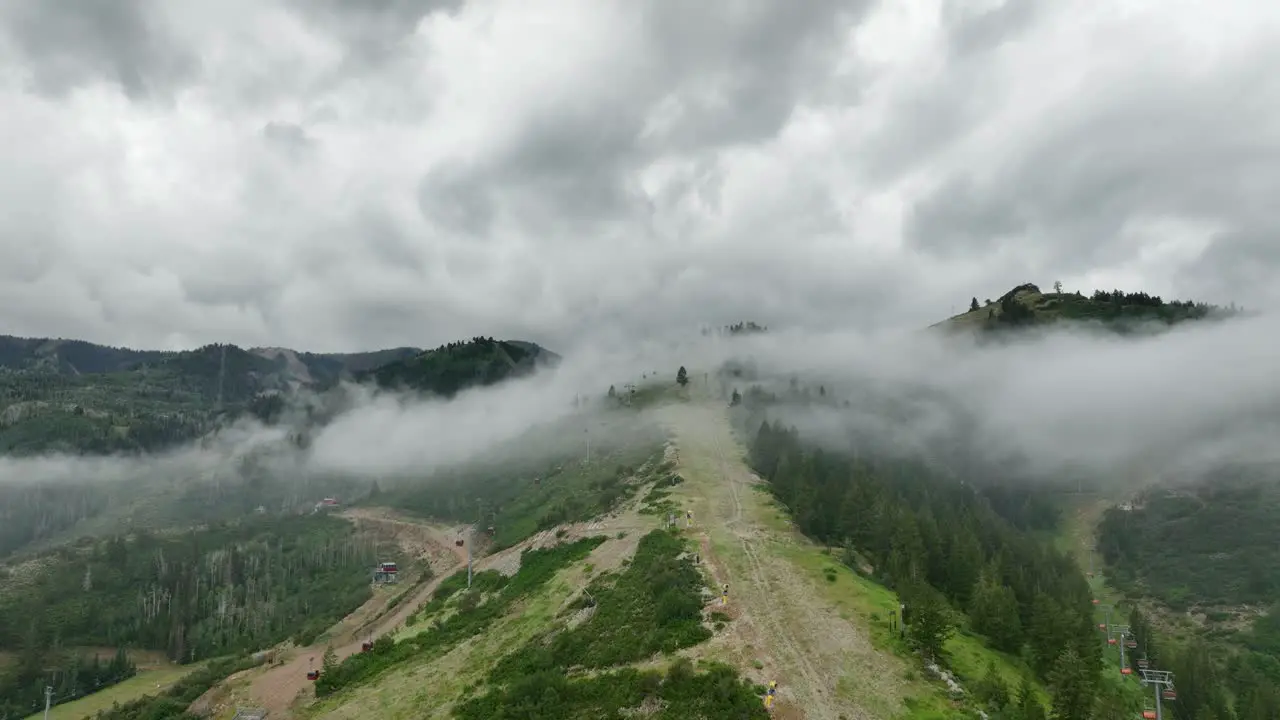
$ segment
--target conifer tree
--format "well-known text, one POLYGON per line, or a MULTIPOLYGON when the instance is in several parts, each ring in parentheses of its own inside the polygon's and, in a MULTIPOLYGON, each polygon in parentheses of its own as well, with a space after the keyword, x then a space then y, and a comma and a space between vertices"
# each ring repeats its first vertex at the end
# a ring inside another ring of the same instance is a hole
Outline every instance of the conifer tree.
POLYGON ((1018 692, 1017 707, 1019 720, 1047 720, 1044 708, 1036 697, 1034 685, 1030 677, 1024 676, 1018 692))
POLYGON ((335 652, 331 646, 327 646, 322 657, 322 669, 325 674, 329 673, 339 664, 335 652))
POLYGON ((1067 646, 1059 655, 1048 677, 1049 684, 1052 689, 1052 700, 1051 717, 1055 720, 1090 720, 1094 695, 1094 676, 1087 664, 1074 647, 1067 646))
POLYGON ((910 620, 906 625, 906 634, 908 642, 928 658, 939 661, 946 641, 954 631, 955 626, 951 611, 942 595, 926 584, 917 582, 903 596, 910 612, 909 616, 910 620))

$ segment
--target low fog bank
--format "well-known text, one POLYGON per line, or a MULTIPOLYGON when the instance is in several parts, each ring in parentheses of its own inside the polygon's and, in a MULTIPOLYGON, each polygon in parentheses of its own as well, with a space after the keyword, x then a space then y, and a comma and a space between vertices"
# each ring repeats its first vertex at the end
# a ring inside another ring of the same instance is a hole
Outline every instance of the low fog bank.
POLYGON ((514 453, 526 453, 531 460, 563 454, 567 448, 584 448, 589 433, 593 443, 609 444, 611 432, 625 435, 634 426, 604 413, 607 389, 612 385, 619 389, 655 372, 673 382, 680 363, 713 366, 721 355, 707 354, 708 344, 694 341, 694 332, 687 338, 677 337, 628 345, 620 342, 585 343, 572 349, 558 366, 494 386, 467 390, 448 400, 347 384, 323 395, 304 393, 292 398, 278 422, 269 426, 245 417, 195 443, 167 452, 148 455, 95 457, 64 455, 0 458, 0 484, 150 482, 232 482, 258 475, 295 483, 318 479, 387 480, 421 480, 440 470, 490 458, 499 448, 507 458, 514 453))
MULTIPOLYGON (((1280 463, 1280 372, 1280 316, 1259 315, 1208 323, 1188 323, 1162 333, 1130 337, 1079 328, 1059 328, 1000 344, 979 344, 970 337, 921 332, 886 335, 773 333, 743 339, 740 354, 751 359, 761 387, 786 398, 794 377, 816 402, 790 404, 781 418, 819 440, 847 450, 853 435, 874 442, 882 450, 950 461, 965 456, 989 466, 1013 467, 1022 475, 1061 479, 1089 475, 1113 482, 1138 483, 1156 480, 1193 480, 1225 464, 1280 463), (816 398, 817 387, 825 386, 827 398, 816 398)), ((732 384, 744 393, 753 382, 734 378, 732 384)))
POLYGON ((563 349, 563 363, 523 379, 463 392, 449 402, 349 385, 323 397, 300 395, 278 426, 243 420, 195 444, 163 454, 141 457, 0 457, 0 482, 220 481, 264 474, 298 483, 323 478, 420 480, 439 470, 487 458, 497 451, 552 455, 583 443, 588 430, 602 443, 611 426, 603 421, 606 389, 649 380, 671 381, 682 364, 696 380, 732 359, 749 359, 757 378, 724 378, 725 393, 757 384, 785 396, 794 380, 815 399, 819 385, 828 392, 821 402, 789 405, 784 418, 822 441, 847 449, 853 436, 890 452, 951 462, 968 452, 984 463, 1015 467, 1027 476, 1085 474, 1136 481, 1193 476, 1226 462, 1280 462, 1280 448, 1274 441, 1280 423, 1280 317, 1264 315, 1211 323, 1190 323, 1154 336, 1126 337, 1079 330, 1058 330, 999 345, 931 331, 870 335, 851 332, 771 331, 765 334, 705 337, 695 330, 645 342, 600 341, 563 349))

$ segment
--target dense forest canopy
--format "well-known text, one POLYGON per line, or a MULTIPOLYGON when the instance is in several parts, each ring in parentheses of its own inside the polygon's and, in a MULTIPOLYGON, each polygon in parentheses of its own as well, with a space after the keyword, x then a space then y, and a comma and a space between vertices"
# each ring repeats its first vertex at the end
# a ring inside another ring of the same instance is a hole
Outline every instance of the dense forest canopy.
POLYGON ((449 398, 470 387, 490 385, 509 379, 529 375, 540 367, 556 361, 558 357, 535 344, 516 341, 501 341, 488 337, 474 337, 470 341, 450 343, 410 358, 390 363, 356 375, 359 380, 371 380, 381 387, 413 390, 449 398))
POLYGON ((25 717, 42 698, 46 683, 55 687, 58 704, 131 677, 136 669, 126 656, 124 648, 163 651, 172 660, 184 663, 253 652, 290 638, 304 645, 369 598, 371 569, 379 561, 401 561, 398 549, 359 538, 350 523, 322 515, 277 517, 250 515, 239 522, 182 532, 117 534, 98 540, 87 538, 13 566, 0 567, 0 647, 17 649, 17 663, 0 670, 0 717, 25 717), (115 657, 95 660, 73 649, 80 647, 120 647, 115 657))
POLYGON ((121 646, 165 651, 175 661, 188 662, 214 656, 259 649, 291 636, 310 638, 365 600, 369 592, 370 567, 397 551, 356 539, 350 523, 323 515, 268 518, 252 515, 237 523, 178 533, 118 535, 62 547, 5 572, 7 577, 0 595, 0 647, 121 646))
POLYGON ((1227 467, 1184 489, 1153 488, 1131 502, 1108 510, 1099 528, 1099 549, 1114 572, 1114 580, 1123 587, 1149 594, 1177 611, 1200 605, 1270 604, 1280 591, 1280 484, 1274 467, 1227 467))

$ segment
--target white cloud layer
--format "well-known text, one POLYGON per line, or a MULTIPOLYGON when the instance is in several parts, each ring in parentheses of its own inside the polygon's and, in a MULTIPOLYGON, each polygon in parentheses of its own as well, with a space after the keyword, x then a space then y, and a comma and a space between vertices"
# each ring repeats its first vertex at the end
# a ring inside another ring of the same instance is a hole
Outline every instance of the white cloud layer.
POLYGON ((0 331, 148 347, 188 347, 213 341, 331 351, 434 344, 477 334, 535 339, 561 351, 604 330, 643 333, 675 323, 758 321, 819 327, 919 325, 1022 282, 1112 287, 1269 308, 1279 297, 1280 157, 1279 5, 1248 0, 1123 0, 813 0, 809 2, 280 0, 0 2, 0 261, 0 331))

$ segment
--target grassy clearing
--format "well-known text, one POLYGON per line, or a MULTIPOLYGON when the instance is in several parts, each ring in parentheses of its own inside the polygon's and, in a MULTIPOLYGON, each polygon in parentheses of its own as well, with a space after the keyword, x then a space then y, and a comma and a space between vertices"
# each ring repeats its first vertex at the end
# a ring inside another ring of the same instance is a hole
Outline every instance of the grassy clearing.
POLYGON ((178 720, 185 717, 186 708, 193 702, 216 684, 233 674, 260 665, 261 661, 248 656, 209 659, 204 662, 173 669, 182 671, 167 679, 168 685, 157 688, 155 679, 148 685, 137 686, 132 696, 127 698, 118 693, 118 689, 140 681, 141 675, 112 688, 61 707, 76 711, 67 718, 80 717, 77 704, 111 697, 105 702, 95 707, 94 716, 109 720, 178 720))
MULTIPOLYGON (((54 706, 50 711, 49 716, 51 720, 81 720, 95 715, 98 711, 110 709, 114 703, 123 705, 148 695, 153 695, 168 689, 180 679, 204 665, 202 663, 190 666, 173 665, 144 670, 140 669, 134 677, 100 691, 71 702, 54 706)), ((43 712, 30 716, 32 720, 43 717, 43 712)))

